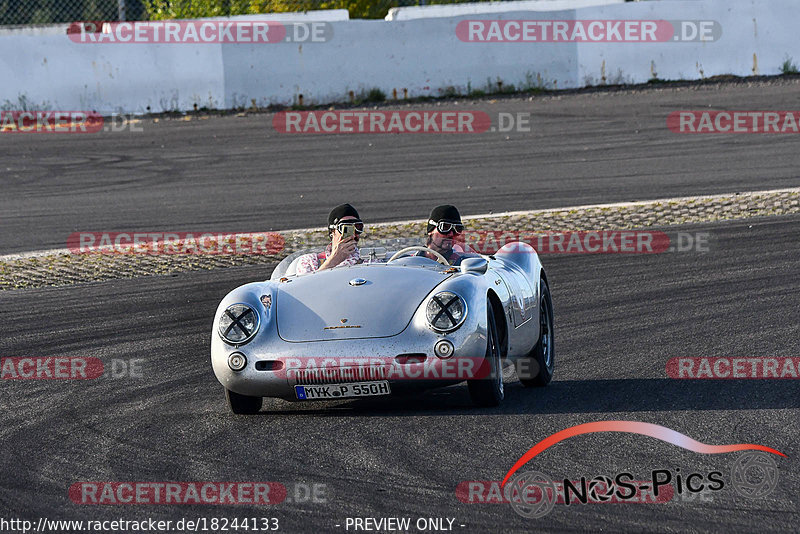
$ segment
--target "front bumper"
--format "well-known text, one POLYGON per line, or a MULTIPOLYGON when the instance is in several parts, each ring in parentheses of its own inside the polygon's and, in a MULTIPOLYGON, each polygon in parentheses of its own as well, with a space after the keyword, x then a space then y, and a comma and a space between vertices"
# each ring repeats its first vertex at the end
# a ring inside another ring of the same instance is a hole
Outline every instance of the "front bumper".
POLYGON ((472 378, 484 376, 488 368, 484 364, 486 341, 485 324, 473 319, 451 334, 439 334, 414 321, 399 335, 383 338, 337 340, 295 343, 285 342, 267 330, 250 343, 241 347, 234 347, 223 342, 216 333, 212 333, 212 364, 216 377, 225 388, 242 395, 281 398, 296 401, 294 385, 311 385, 388 380, 394 386, 426 389, 450 385, 472 378), (434 352, 434 343, 445 338, 454 344, 453 356, 447 359, 438 358, 434 352), (247 359, 247 365, 240 371, 232 371, 228 365, 228 357, 233 352, 241 352, 247 359))

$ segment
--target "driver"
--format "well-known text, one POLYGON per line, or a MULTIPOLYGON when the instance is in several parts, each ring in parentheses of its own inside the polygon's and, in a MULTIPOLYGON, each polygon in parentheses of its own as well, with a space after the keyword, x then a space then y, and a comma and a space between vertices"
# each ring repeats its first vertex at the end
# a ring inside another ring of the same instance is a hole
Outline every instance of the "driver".
MULTIPOLYGON (((426 246, 431 249, 443 255, 450 265, 456 266, 460 264, 464 254, 464 248, 454 242, 465 229, 458 210, 454 205, 439 205, 432 210, 427 223, 427 237, 426 246)), ((421 251, 417 255, 436 260, 434 255, 421 251)))
POLYGON ((333 208, 328 217, 328 229, 331 242, 324 252, 307 254, 299 257, 296 271, 298 275, 320 270, 328 269, 339 266, 358 264, 362 262, 357 244, 360 236, 364 230, 364 224, 360 219, 357 210, 349 204, 343 204, 333 208), (348 238, 342 239, 342 230, 345 225, 353 225, 354 233, 348 238))

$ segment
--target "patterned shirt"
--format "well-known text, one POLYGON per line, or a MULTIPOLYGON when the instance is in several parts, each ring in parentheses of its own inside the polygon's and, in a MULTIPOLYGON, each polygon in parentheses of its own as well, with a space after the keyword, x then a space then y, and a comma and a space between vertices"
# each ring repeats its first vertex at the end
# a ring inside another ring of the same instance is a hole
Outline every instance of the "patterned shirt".
MULTIPOLYGON (((296 270, 297 275, 305 274, 311 272, 317 271, 319 268, 331 254, 333 246, 329 244, 324 252, 306 254, 299 257, 296 270)), ((358 247, 348 257, 335 267, 353 265, 361 263, 361 258, 358 247)))

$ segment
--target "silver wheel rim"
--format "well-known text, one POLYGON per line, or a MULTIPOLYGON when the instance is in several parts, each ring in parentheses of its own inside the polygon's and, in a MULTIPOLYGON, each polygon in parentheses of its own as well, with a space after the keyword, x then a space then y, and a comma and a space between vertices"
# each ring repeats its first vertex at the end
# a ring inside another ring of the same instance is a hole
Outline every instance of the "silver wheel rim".
POLYGON ((545 366, 549 369, 552 364, 552 330, 550 322, 550 316, 549 303, 543 294, 541 301, 540 310, 540 320, 541 340, 544 362, 545 366))
POLYGON ((491 339, 492 347, 492 357, 494 361, 493 366, 495 369, 497 383, 499 392, 502 394, 504 393, 504 386, 502 369, 501 358, 499 353, 499 349, 497 345, 496 330, 491 333, 492 337, 491 339))

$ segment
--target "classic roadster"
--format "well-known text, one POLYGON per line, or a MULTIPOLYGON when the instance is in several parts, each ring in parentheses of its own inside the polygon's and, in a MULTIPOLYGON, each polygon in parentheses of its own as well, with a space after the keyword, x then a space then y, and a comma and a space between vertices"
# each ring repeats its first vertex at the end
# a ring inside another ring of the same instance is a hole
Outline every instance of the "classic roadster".
POLYGON ((548 385, 554 370, 553 307, 545 273, 534 249, 525 243, 508 243, 493 255, 465 254, 458 266, 450 266, 445 258, 424 246, 413 246, 390 252, 380 248, 360 249, 365 263, 299 275, 295 273, 299 252, 287 257, 278 265, 268 281, 246 284, 230 292, 219 304, 212 328, 211 359, 216 377, 224 387, 228 406, 236 414, 258 413, 264 396, 296 401, 331 400, 387 395, 405 390, 446 386, 466 381, 472 401, 479 406, 496 406, 504 399, 503 364, 515 366, 517 376, 525 387, 548 385), (435 255, 437 261, 416 253, 421 251, 435 255))

